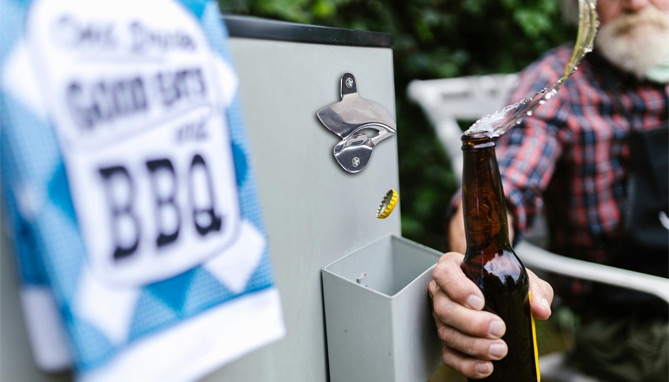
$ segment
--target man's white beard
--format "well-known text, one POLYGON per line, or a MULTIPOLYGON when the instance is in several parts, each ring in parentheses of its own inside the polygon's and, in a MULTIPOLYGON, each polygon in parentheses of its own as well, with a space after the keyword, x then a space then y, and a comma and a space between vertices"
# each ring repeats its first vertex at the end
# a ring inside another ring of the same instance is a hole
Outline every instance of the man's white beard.
POLYGON ((603 25, 600 29, 596 38, 595 45, 599 52, 612 63, 621 69, 641 77, 651 68, 661 64, 669 62, 669 12, 659 10, 651 6, 648 6, 638 13, 623 15, 603 25))

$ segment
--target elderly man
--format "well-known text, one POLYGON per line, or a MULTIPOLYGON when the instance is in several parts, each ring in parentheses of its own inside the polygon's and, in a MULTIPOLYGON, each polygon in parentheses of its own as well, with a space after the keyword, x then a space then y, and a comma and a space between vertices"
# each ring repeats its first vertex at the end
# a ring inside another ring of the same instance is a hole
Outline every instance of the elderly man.
MULTIPOLYGON (((511 234, 521 235, 531 224, 538 210, 544 208, 549 224, 551 249, 556 252, 587 260, 614 265, 667 277, 667 231, 660 232, 660 243, 650 243, 636 235, 633 217, 638 201, 633 201, 628 189, 633 167, 631 162, 633 134, 666 129, 669 114, 669 0, 598 0, 597 9, 601 27, 592 53, 587 56, 556 97, 498 140, 497 151, 510 217, 511 234)), ((583 335, 577 334, 575 351, 588 372, 609 380, 667 381, 667 305, 649 298, 574 280, 554 280, 553 284, 565 302, 572 303, 584 320, 583 335), (606 344, 608 333, 616 340, 606 344)), ((443 363, 472 379, 487 377, 494 370, 491 361, 505 357, 508 348, 501 338, 506 326, 496 315, 482 310, 484 306, 483 295, 458 267, 466 247, 461 207, 456 199, 448 227, 451 252, 444 254, 435 269, 429 292, 433 300, 434 316, 443 347, 443 363)), ((573 49, 568 45, 553 49, 522 72, 519 86, 510 98, 515 101, 540 90, 560 77, 573 49)), ((530 272, 534 302, 532 312, 536 319, 548 319, 554 292, 550 285, 530 272)), ((664 187, 660 199, 665 219, 668 196, 664 187)))

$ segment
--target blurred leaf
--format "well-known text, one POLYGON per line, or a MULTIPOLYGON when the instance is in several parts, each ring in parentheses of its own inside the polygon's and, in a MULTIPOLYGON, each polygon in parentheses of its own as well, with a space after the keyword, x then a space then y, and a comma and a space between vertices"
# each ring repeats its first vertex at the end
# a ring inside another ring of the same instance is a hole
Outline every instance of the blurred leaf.
POLYGON ((315 16, 322 18, 331 17, 336 13, 336 7, 333 1, 325 0, 318 0, 312 5, 311 9, 315 16))
POLYGON ((528 36, 535 38, 544 32, 549 31, 552 25, 546 14, 540 11, 525 9, 518 9, 514 14, 514 20, 518 23, 528 36))
POLYGON ((306 7, 312 1, 308 0, 255 0, 254 2, 256 12, 260 15, 275 17, 292 21, 297 22, 305 23, 309 22, 313 19, 310 13, 305 11, 306 7))
POLYGON ((431 42, 435 40, 434 36, 431 31, 428 24, 424 19, 421 19, 416 21, 415 25, 415 29, 417 34, 419 38, 422 42, 431 42))
POLYGON ((462 3, 463 8, 469 12, 467 13, 475 14, 473 15, 480 14, 484 11, 483 5, 483 2, 478 0, 463 0, 462 3))

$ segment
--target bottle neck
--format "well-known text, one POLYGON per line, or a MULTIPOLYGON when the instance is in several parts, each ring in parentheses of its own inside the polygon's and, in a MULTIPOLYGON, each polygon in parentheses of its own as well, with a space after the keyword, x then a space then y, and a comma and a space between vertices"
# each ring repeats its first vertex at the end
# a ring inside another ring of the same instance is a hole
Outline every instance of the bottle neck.
POLYGON ((482 135, 462 136, 463 164, 463 185, 462 198, 467 249, 468 254, 480 253, 486 249, 493 250, 503 249, 510 246, 509 240, 507 216, 503 189, 498 165, 495 154, 495 145, 492 138, 482 135))

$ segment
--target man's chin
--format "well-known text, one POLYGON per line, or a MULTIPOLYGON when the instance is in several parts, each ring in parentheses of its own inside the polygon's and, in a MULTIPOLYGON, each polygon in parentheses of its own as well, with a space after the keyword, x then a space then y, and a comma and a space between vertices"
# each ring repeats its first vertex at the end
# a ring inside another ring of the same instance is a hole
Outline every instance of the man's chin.
POLYGON ((666 61, 669 56, 669 32, 652 23, 642 25, 636 25, 630 28, 622 34, 619 27, 614 34, 611 30, 601 30, 595 45, 601 54, 617 67, 640 77, 650 68, 666 61))

